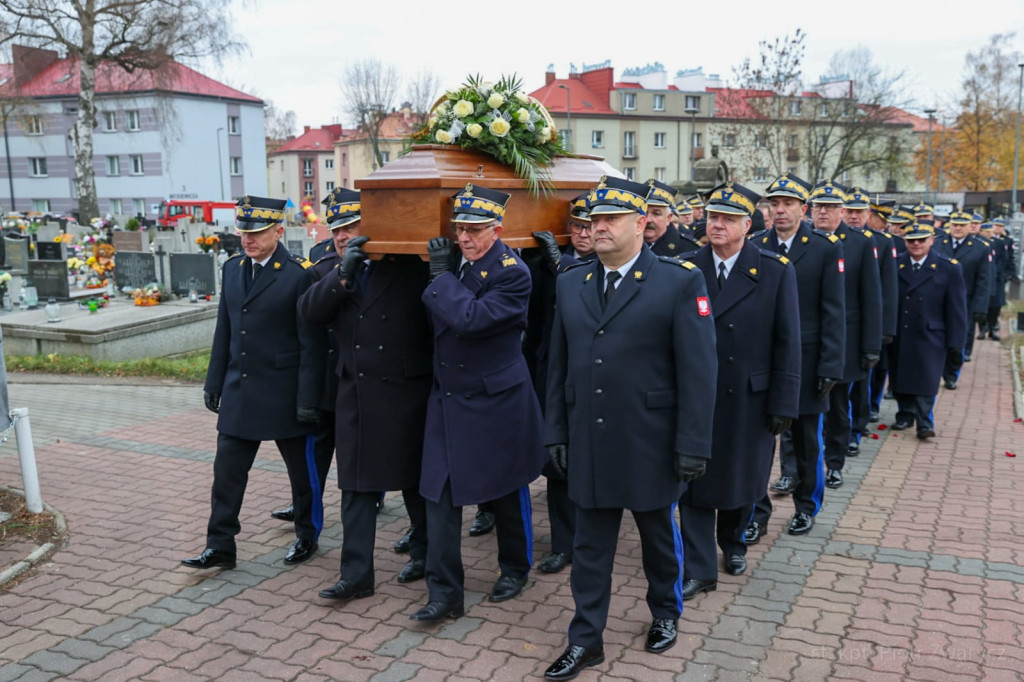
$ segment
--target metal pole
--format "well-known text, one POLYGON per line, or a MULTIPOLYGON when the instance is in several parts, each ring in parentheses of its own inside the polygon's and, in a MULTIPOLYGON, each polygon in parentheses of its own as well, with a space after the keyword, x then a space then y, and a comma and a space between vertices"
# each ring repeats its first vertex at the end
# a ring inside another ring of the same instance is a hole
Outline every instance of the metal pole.
POLYGON ((8 112, 3 112, 3 128, 5 147, 7 171, 9 182, 9 187, 11 202, 10 212, 16 211, 13 181, 12 165, 9 145, 7 121, 8 117, 8 112))
POLYGON ((1017 198, 1019 158, 1019 154, 1021 127, 1021 119, 1022 93, 1024 93, 1024 63, 1017 64, 1021 70, 1018 98, 1017 124, 1015 144, 1013 182, 1011 199, 1012 209, 1011 218, 1019 211, 1019 206, 1017 198))
POLYGON ((567 101, 567 142, 566 149, 571 152, 572 150, 572 137, 571 114, 571 93, 569 87, 563 84, 559 84, 558 87, 566 91, 567 101))
POLYGON ((699 110, 697 107, 689 107, 683 111, 691 116, 691 137, 689 145, 690 151, 690 180, 691 184, 694 183, 695 173, 695 152, 694 148, 695 128, 695 117, 699 110))
MULTIPOLYGON (((931 193, 931 180, 930 171, 932 147, 932 128, 933 116, 937 111, 934 109, 927 109, 923 111, 928 117, 928 139, 926 163, 926 189, 925 194, 926 200, 929 200, 931 193)), ((930 200, 934 203, 934 198, 930 200)))
POLYGON ((15 408, 10 411, 15 423, 15 431, 25 494, 26 507, 30 513, 37 514, 41 513, 43 509, 29 418, 29 408, 15 408))
POLYGON ((946 139, 946 127, 944 123, 940 122, 943 127, 940 146, 939 164, 937 182, 937 193, 941 194, 943 190, 944 151, 946 139))
POLYGON ((221 127, 218 128, 216 133, 217 139, 217 143, 218 163, 221 201, 225 200, 223 177, 222 160, 222 155, 220 145, 220 132, 225 129, 221 127))

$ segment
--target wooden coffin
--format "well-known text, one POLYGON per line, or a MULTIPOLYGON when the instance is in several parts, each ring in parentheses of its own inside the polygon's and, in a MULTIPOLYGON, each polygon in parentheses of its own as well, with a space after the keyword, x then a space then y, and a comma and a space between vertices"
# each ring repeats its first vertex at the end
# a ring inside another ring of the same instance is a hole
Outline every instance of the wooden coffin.
POLYGON ((558 157, 551 169, 553 193, 529 194, 525 181, 515 176, 511 167, 505 166, 489 155, 442 145, 415 145, 410 152, 355 183, 356 188, 361 190, 361 233, 371 238, 364 248, 369 254, 404 253, 426 255, 426 241, 437 236, 454 237, 451 227, 453 196, 469 182, 511 194, 506 209, 502 242, 514 248, 538 246, 531 233, 538 230, 551 230, 563 244, 567 242, 566 225, 569 214, 569 201, 584 191, 595 187, 603 175, 622 177, 621 173, 597 156, 558 157))

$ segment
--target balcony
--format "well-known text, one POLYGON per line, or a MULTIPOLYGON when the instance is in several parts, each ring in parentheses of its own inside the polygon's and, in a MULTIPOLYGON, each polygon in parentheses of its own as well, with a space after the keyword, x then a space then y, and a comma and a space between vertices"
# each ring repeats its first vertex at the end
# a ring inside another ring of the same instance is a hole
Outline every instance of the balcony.
POLYGON ((637 159, 634 147, 628 147, 623 150, 622 159, 637 159))

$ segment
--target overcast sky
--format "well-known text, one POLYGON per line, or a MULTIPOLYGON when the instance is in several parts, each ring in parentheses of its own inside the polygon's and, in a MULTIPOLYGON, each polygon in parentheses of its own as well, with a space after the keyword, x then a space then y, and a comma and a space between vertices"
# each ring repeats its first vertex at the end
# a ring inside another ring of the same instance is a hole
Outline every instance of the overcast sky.
POLYGON ((235 29, 248 42, 249 54, 202 70, 221 81, 273 101, 279 109, 296 111, 299 126, 317 126, 346 119, 341 102, 340 75, 350 61, 370 57, 394 64, 402 76, 411 76, 424 66, 440 77, 444 89, 458 87, 469 73, 479 73, 486 80, 496 80, 503 74, 518 73, 528 91, 541 86, 549 63, 560 77, 566 77, 572 62, 579 66, 611 60, 617 80, 624 69, 660 61, 672 76, 677 70, 700 67, 729 79, 734 65, 758 54, 758 42, 802 29, 807 33, 804 70, 805 82, 810 85, 824 72, 834 52, 865 45, 882 67, 905 70, 907 91, 919 109, 949 106, 955 101, 966 54, 985 45, 992 34, 1016 31, 1013 47, 1024 53, 1024 3, 1020 0, 976 0, 960 4, 923 2, 919 0, 864 0, 856 3, 684 2, 677 0, 647 0, 643 2, 469 2, 302 0, 235 0, 235 29))

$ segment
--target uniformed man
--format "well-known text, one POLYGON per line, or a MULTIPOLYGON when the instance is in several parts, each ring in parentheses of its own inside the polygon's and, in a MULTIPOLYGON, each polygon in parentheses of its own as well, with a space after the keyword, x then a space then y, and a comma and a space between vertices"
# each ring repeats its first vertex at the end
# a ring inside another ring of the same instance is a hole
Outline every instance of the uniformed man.
POLYGON ((796 274, 786 257, 761 249, 746 238, 760 195, 732 182, 713 188, 706 205, 708 245, 686 258, 700 269, 708 286, 716 327, 718 371, 711 458, 705 475, 691 483, 680 499, 680 518, 684 549, 683 601, 699 593, 716 589, 718 573, 716 540, 723 553, 726 573, 739 576, 747 570, 745 534, 756 501, 764 496, 771 471, 775 440, 798 415, 801 365, 801 339, 796 274))
POLYGON ((845 205, 845 191, 841 185, 826 180, 814 186, 811 193, 812 218, 815 228, 838 237, 843 245, 843 267, 845 274, 846 337, 846 354, 842 380, 830 392, 830 407, 825 417, 825 457, 827 468, 825 484, 828 488, 839 488, 843 483, 842 472, 851 436, 850 405, 850 390, 853 383, 867 376, 867 372, 877 364, 882 349, 882 305, 880 276, 874 251, 874 240, 870 230, 849 228, 844 221, 845 205))
POLYGON ((422 295, 434 327, 434 381, 428 404, 420 491, 427 500, 428 547, 426 568, 429 602, 411 617, 422 622, 464 615, 463 570, 460 545, 462 506, 487 502, 496 519, 500 575, 489 596, 494 603, 512 599, 524 589, 532 562, 532 522, 528 484, 538 477, 546 461, 541 432, 542 417, 520 341, 526 325, 531 285, 529 271, 520 258, 500 241, 508 194, 469 183, 455 198, 454 229, 460 252, 457 274, 451 271, 452 241, 439 236, 428 243, 431 280, 422 295))
POLYGON ((325 335, 298 320, 296 306, 299 297, 312 283, 312 275, 279 243, 284 231, 284 200, 245 196, 236 206, 236 225, 245 255, 233 256, 224 264, 218 316, 204 392, 205 407, 219 414, 211 510, 205 551, 181 562, 191 568, 233 568, 236 564, 235 537, 240 530, 239 517, 249 471, 262 441, 274 440, 285 462, 291 486, 296 539, 283 561, 292 565, 314 557, 322 524, 322 508, 317 515, 315 502, 321 498, 315 464, 312 431, 319 417, 317 410, 322 384, 325 335))
POLYGON ((895 206, 890 215, 886 218, 887 228, 888 232, 898 239, 897 244, 897 254, 905 253, 905 245, 902 241, 903 234, 914 222, 913 212, 910 208, 903 206, 895 206))
MULTIPOLYGON (((813 526, 814 518, 821 508, 824 486, 823 414, 829 410, 829 391, 844 375, 846 333, 845 294, 842 244, 836 235, 815 231, 804 218, 811 185, 792 173, 784 173, 765 190, 771 206, 773 227, 765 236, 753 241, 758 247, 786 256, 795 268, 801 333, 801 371, 798 416, 780 439, 780 458, 781 478, 770 488, 773 493, 792 494, 795 510, 787 529, 790 534, 806 534, 813 526)), ((765 531, 773 507, 767 493, 757 504, 745 537, 746 544, 757 544, 765 531)))
POLYGON ((899 257, 899 334, 889 350, 891 357, 891 386, 899 406, 892 429, 904 430, 916 425, 917 437, 922 440, 936 436, 932 411, 945 359, 949 353, 958 350, 968 331, 966 290, 961 269, 950 261, 932 251, 934 234, 919 225, 904 235, 909 252, 899 257))
POLYGON ((604 178, 590 195, 589 206, 598 261, 572 268, 559 277, 555 320, 551 337, 545 440, 557 469, 568 475, 570 497, 578 507, 571 582, 576 611, 568 629, 568 648, 545 672, 548 679, 572 679, 582 668, 603 662, 603 634, 609 607, 613 564, 623 509, 632 511, 640 536, 648 587, 647 602, 653 617, 646 643, 647 651, 662 653, 677 641, 677 620, 681 612, 682 546, 673 511, 684 484, 703 473, 710 452, 717 365, 713 319, 703 278, 693 265, 653 254, 643 241, 649 186, 621 179, 604 178))
MULTIPOLYGON (((880 276, 882 305, 882 346, 888 346, 895 337, 897 326, 897 275, 896 260, 898 255, 891 235, 871 225, 881 225, 881 221, 871 221, 871 203, 868 194, 859 188, 849 188, 845 208, 845 220, 848 226, 855 229, 869 229, 874 241, 874 250, 880 276)), ((874 395, 871 394, 872 378, 876 371, 884 375, 886 367, 878 368, 882 364, 881 353, 878 365, 869 370, 866 377, 855 382, 851 388, 851 436, 846 456, 858 456, 861 438, 869 433, 874 395)))
POLYGON ((647 199, 648 208, 646 217, 647 221, 644 232, 644 240, 657 256, 678 256, 686 252, 695 251, 700 247, 688 232, 682 232, 674 228, 670 223, 671 213, 675 191, 671 186, 651 178, 647 183, 649 187, 647 199))
POLYGON ((990 294, 985 326, 978 338, 982 338, 986 330, 990 339, 999 341, 1000 337, 997 332, 999 325, 999 316, 1001 309, 1006 303, 1006 283, 1011 267, 1012 252, 1001 239, 997 239, 997 228, 1005 231, 1005 226, 1001 218, 989 223, 982 224, 980 237, 990 244, 993 265, 991 281, 990 294))
POLYGON ((930 226, 934 227, 934 207, 923 200, 911 208, 915 220, 918 225, 930 226))
MULTIPOLYGON (((533 284, 530 302, 529 321, 523 343, 523 348, 534 379, 534 385, 542 410, 545 406, 550 340, 555 311, 555 287, 557 274, 578 263, 593 261, 597 257, 593 249, 592 231, 586 192, 571 200, 567 227, 571 243, 560 249, 553 235, 547 232, 533 234, 546 245, 546 256, 541 263, 527 258, 533 284)), ((546 494, 551 532, 551 551, 538 563, 538 570, 545 573, 561 572, 572 561, 572 548, 576 525, 576 509, 568 494, 568 481, 549 461, 542 470, 546 480, 546 494)), ((524 260, 530 250, 523 250, 524 260)))
POLYGON ((966 287, 968 318, 971 322, 963 347, 959 352, 951 351, 944 364, 942 375, 945 388, 949 390, 956 389, 961 369, 966 358, 972 354, 974 345, 973 324, 985 325, 986 321, 993 273, 991 246, 981 238, 970 236, 969 231, 972 216, 964 211, 954 211, 950 217, 950 234, 937 237, 932 248, 936 255, 940 255, 960 266, 966 287))
POLYGON ((694 219, 694 212, 692 207, 687 203, 685 199, 681 199, 676 202, 676 211, 679 216, 679 221, 682 229, 685 228, 692 232, 692 230, 694 219))
MULTIPOLYGON (((896 209, 895 201, 883 200, 877 193, 871 202, 871 209, 868 219, 868 227, 877 234, 888 235, 892 247, 893 271, 895 272, 895 260, 906 250, 902 238, 891 233, 888 221, 896 209)), ((871 370, 868 393, 869 399, 869 411, 868 422, 873 423, 878 422, 882 400, 885 390, 888 373, 888 353, 883 352, 877 365, 871 370)), ((896 292, 892 290, 891 297, 885 294, 885 280, 883 275, 883 320, 887 314, 887 304, 895 312, 898 307, 896 292)), ((905 216, 909 222, 911 216, 905 216)), ((881 250, 878 255, 883 256, 881 250)))
POLYGON ((693 214, 693 218, 694 222, 705 220, 705 212, 704 210, 705 204, 700 194, 694 194, 686 200, 688 205, 691 207, 693 214))

